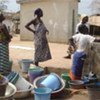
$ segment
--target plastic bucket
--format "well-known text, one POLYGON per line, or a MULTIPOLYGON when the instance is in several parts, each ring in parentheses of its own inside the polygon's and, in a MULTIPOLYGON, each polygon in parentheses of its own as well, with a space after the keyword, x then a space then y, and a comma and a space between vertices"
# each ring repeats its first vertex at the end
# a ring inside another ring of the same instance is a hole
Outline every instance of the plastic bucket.
POLYGON ((32 84, 36 78, 43 75, 44 73, 44 69, 39 67, 34 67, 36 68, 33 67, 29 68, 28 73, 29 79, 32 84))
POLYGON ((65 81, 66 85, 66 88, 69 88, 69 83, 67 83, 71 80, 69 75, 67 74, 69 73, 62 73, 61 76, 65 81))
POLYGON ((3 78, 1 79, 0 80, 0 96, 4 96, 6 91, 6 88, 8 84, 8 79, 6 77, 2 76, 0 76, 1 77, 3 78))
POLYGON ((61 85, 61 82, 59 77, 57 77, 59 76, 54 73, 52 73, 48 76, 46 76, 48 77, 44 79, 40 84, 40 86, 46 87, 52 89, 53 91, 59 89, 61 85))
POLYGON ((52 90, 50 88, 46 88, 42 87, 44 88, 35 88, 34 91, 34 99, 37 100, 50 100, 51 96, 51 94, 52 90))
POLYGON ((27 73, 30 65, 33 61, 29 59, 21 59, 23 60, 19 60, 19 64, 21 68, 22 72, 26 72, 27 73))
POLYGON ((19 77, 19 74, 16 72, 11 72, 7 77, 10 83, 11 81, 12 84, 16 84, 17 81, 19 77))
POLYGON ((15 85, 18 91, 19 90, 28 90, 30 87, 30 83, 21 76, 20 75, 15 85))

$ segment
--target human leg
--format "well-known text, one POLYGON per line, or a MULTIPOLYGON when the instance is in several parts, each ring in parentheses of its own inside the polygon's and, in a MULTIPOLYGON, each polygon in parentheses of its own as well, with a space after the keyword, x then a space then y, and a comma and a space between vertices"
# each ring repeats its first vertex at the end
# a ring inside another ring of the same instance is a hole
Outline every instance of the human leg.
POLYGON ((39 62, 37 62, 33 63, 37 66, 39 65, 39 62))
POLYGON ((68 48, 67 52, 67 56, 66 56, 63 58, 70 59, 71 59, 71 55, 73 54, 75 50, 73 46, 71 45, 69 45, 68 48))

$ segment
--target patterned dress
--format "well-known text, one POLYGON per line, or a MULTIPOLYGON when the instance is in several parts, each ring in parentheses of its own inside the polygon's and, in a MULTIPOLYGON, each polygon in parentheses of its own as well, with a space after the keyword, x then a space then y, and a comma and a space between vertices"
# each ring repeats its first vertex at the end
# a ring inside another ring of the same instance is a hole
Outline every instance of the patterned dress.
POLYGON ((34 24, 33 22, 35 29, 34 40, 35 48, 34 61, 37 62, 41 62, 51 59, 51 55, 48 43, 46 36, 46 32, 47 30, 43 22, 41 22, 37 21, 37 24, 34 24))

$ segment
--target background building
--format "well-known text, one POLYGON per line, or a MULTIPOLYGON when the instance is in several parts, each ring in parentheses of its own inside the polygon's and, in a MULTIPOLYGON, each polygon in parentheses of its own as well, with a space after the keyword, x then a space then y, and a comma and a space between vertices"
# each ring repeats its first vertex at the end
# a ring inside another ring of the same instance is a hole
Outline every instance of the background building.
POLYGON ((44 14, 43 20, 45 24, 49 31, 49 35, 47 35, 49 41, 52 42, 61 43, 65 43, 67 42, 69 37, 71 37, 74 32, 76 25, 77 21, 78 5, 79 0, 17 0, 17 3, 20 3, 20 9, 21 7, 20 16, 20 31, 21 35, 20 39, 23 40, 33 40, 33 33, 29 32, 26 28, 25 30, 25 24, 34 18, 34 10, 37 8, 41 8, 43 10, 44 14))

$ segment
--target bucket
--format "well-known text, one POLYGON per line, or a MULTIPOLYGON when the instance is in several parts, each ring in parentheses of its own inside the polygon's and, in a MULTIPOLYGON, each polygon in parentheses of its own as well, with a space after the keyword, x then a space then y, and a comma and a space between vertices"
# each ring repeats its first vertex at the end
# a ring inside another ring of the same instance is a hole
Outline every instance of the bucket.
POLYGON ((58 90, 60 88, 61 84, 61 82, 57 74, 53 73, 52 73, 40 83, 40 86, 46 87, 52 89, 54 92, 54 90, 58 90))
POLYGON ((21 68, 22 72, 23 72, 27 73, 30 65, 33 61, 30 59, 21 59, 23 60, 19 60, 18 62, 21 68))
POLYGON ((29 89, 30 85, 28 81, 27 81, 20 75, 16 72, 12 72, 7 76, 9 80, 9 82, 10 82, 16 86, 17 90, 25 90, 29 89))
POLYGON ((33 83, 33 82, 35 79, 36 78, 43 75, 44 71, 44 69, 40 67, 30 67, 28 71, 28 76, 31 83, 33 83))
POLYGON ((88 85, 87 87, 89 95, 89 100, 100 100, 100 86, 98 85, 88 85))
POLYGON ((34 99, 37 100, 50 100, 51 96, 51 94, 52 90, 49 88, 41 87, 43 88, 35 88, 34 91, 34 99))
POLYGON ((7 77, 10 83, 11 81, 12 84, 16 84, 17 81, 19 77, 19 74, 16 72, 11 72, 7 77))
POLYGON ((6 88, 8 84, 8 79, 5 77, 1 75, 0 76, 0 96, 4 96, 6 91, 6 88))
POLYGON ((31 87, 30 86, 29 82, 25 80, 22 76, 19 76, 19 77, 15 85, 18 91, 19 90, 27 90, 31 87))
POLYGON ((66 86, 64 87, 69 88, 69 83, 67 83, 71 80, 69 75, 67 74, 69 73, 63 73, 62 72, 61 77, 65 80, 66 86))

